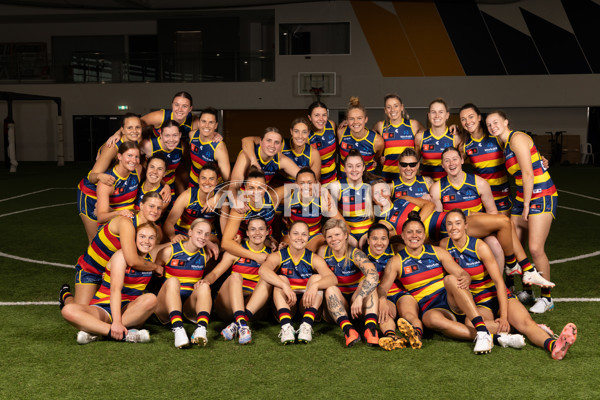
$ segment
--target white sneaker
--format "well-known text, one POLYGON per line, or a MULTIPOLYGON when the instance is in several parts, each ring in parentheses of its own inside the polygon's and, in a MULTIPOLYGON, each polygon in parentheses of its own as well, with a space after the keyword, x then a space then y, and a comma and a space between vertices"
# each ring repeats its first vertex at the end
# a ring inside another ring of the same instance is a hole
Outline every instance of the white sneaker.
POLYGON ((298 334, 298 341, 304 343, 308 343, 312 341, 312 334, 313 330, 309 323, 303 322, 300 326, 297 332, 298 334))
POLYGON ((523 274, 521 267, 517 264, 514 264, 516 265, 512 268, 508 267, 509 266, 505 265, 504 272, 506 276, 521 275, 523 274))
POLYGON ((547 280, 542 277, 540 272, 534 269, 527 271, 523 272, 522 280, 523 284, 534 285, 545 287, 554 287, 555 285, 554 283, 547 280))
POLYGON ((180 349, 183 348, 188 347, 190 344, 187 334, 184 328, 185 327, 177 327, 172 329, 172 330, 174 334, 174 343, 175 347, 180 349))
POLYGON ((517 299, 523 304, 533 304, 535 301, 535 297, 533 294, 524 290, 517 293, 517 299))
POLYGON ((237 330, 239 336, 238 339, 239 344, 242 345, 250 343, 252 339, 251 332, 250 328, 246 325, 240 325, 237 330))
POLYGON ((523 335, 519 334, 508 334, 504 333, 502 334, 498 334, 498 342, 503 348, 510 347, 517 349, 523 348, 526 344, 523 335))
POLYGON ((129 329, 125 339, 126 342, 137 343, 146 343, 150 342, 150 335, 148 330, 144 329, 140 330, 134 329, 129 329))
POLYGON ((200 326, 196 328, 191 337, 191 342, 200 346, 206 347, 207 343, 207 332, 206 327, 202 326, 200 326))
POLYGON ((238 324, 235 322, 233 322, 230 324, 221 331, 221 334, 227 342, 234 339, 238 332, 238 324))
POLYGON ((294 343, 295 341, 295 332, 291 324, 288 323, 281 327, 280 333, 279 333, 278 337, 280 337, 281 341, 284 345, 294 343))
POLYGON ((100 340, 100 336, 90 334, 90 333, 83 331, 79 331, 77 335, 77 343, 81 345, 87 344, 96 341, 100 340))
POLYGON ((553 301, 550 300, 550 301, 545 298, 541 297, 536 302, 529 310, 529 311, 533 313, 540 314, 553 310, 555 306, 554 305, 553 301))
POLYGON ((473 351, 477 354, 482 354, 489 353, 493 347, 493 339, 489 333, 483 332, 478 331, 476 335, 475 341, 475 345, 473 351))

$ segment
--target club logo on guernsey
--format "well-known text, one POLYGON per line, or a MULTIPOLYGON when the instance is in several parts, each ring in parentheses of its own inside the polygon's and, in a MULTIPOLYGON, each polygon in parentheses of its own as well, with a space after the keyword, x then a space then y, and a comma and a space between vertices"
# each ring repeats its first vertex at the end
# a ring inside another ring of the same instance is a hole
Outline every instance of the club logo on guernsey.
MULTIPOLYGON (((478 149, 474 148, 476 149, 471 149, 467 150, 467 155, 471 155, 476 154, 478 153, 478 149)), ((478 145, 481 146, 481 144, 478 145)))
POLYGON ((455 200, 456 199, 455 195, 446 195, 445 197, 444 195, 442 201, 445 202, 450 202, 455 200))
POLYGON ((418 267, 417 265, 414 265, 410 266, 405 266, 404 269, 404 273, 406 274, 410 274, 410 273, 418 271, 418 267))

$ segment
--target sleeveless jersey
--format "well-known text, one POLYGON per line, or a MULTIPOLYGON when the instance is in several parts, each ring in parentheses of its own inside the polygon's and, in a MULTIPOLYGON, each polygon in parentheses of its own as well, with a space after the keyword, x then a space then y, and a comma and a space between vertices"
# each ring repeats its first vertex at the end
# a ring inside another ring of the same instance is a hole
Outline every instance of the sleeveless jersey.
POLYGON ((109 198, 110 207, 114 210, 129 209, 134 209, 134 206, 137 195, 138 187, 140 181, 136 171, 131 172, 125 177, 120 177, 116 171, 116 167, 106 173, 116 178, 113 187, 113 191, 109 198))
POLYGON ((382 135, 385 145, 384 153, 383 154, 384 160, 382 172, 382 176, 388 181, 398 178, 399 174, 399 155, 407 148, 414 149, 415 144, 414 139, 414 134, 410 120, 402 119, 402 122, 396 126, 387 121, 383 123, 382 135))
POLYGON ((422 158, 421 167, 422 175, 431 177, 435 182, 447 174, 442 167, 441 163, 443 150, 454 145, 453 137, 449 135, 448 127, 440 138, 434 136, 430 129, 425 131, 421 142, 420 150, 422 158))
POLYGON ((84 194, 94 199, 97 199, 97 185, 90 182, 89 179, 89 174, 92 172, 90 171, 87 176, 80 181, 78 185, 78 189, 84 194))
POLYGON ((312 129, 309 133, 309 142, 316 147, 319 152, 321 159, 321 173, 320 184, 326 184, 336 179, 336 168, 335 157, 337 146, 337 138, 332 122, 328 120, 322 133, 315 133, 312 129))
POLYGON ((204 165, 209 162, 215 162, 215 153, 220 143, 215 141, 202 142, 200 138, 200 132, 197 130, 192 133, 192 137, 190 139, 190 156, 192 163, 190 173, 189 187, 198 187, 199 174, 204 165))
POLYGON ((292 290, 301 290, 305 289, 309 278, 313 275, 314 271, 312 264, 313 254, 310 250, 305 249, 303 255, 298 261, 294 260, 289 252, 289 246, 279 251, 281 262, 279 269, 280 274, 287 277, 289 281, 292 290))
POLYGON ((337 286, 343 294, 350 295, 355 292, 359 284, 364 278, 364 276, 360 269, 354 264, 354 254, 358 250, 354 248, 349 256, 347 255, 339 259, 334 254, 330 247, 326 246, 324 257, 327 264, 336 277, 338 282, 337 286))
POLYGON ((177 168, 181 162, 183 157, 183 150, 182 146, 180 142, 176 148, 169 152, 169 151, 163 148, 162 142, 160 137, 155 137, 151 139, 152 153, 151 155, 159 154, 163 156, 167 161, 165 176, 163 178, 163 182, 170 185, 172 193, 174 193, 175 172, 177 168))
POLYGON ((368 191, 369 185, 362 183, 357 187, 353 187, 348 184, 347 178, 344 178, 339 181, 341 188, 338 199, 342 215, 350 228, 351 234, 359 236, 367 232, 369 228, 373 223, 373 219, 366 216, 366 198, 370 195, 368 191))
MULTIPOLYGON (((182 134, 182 137, 188 137, 193 125, 193 115, 190 111, 184 120, 180 125, 179 123, 179 128, 182 134)), ((160 129, 168 121, 172 119, 172 110, 162 109, 163 115, 162 121, 159 127, 160 129)), ((155 134, 158 133, 155 129, 155 134)))
MULTIPOLYGON (((546 196, 557 196, 557 192, 549 173, 544 169, 540 155, 532 141, 530 144, 530 158, 533 169, 534 179, 533 193, 530 199, 534 199, 546 196)), ((512 131, 509 136, 504 152, 506 160, 505 164, 508 171, 515 179, 515 183, 517 187, 516 200, 523 202, 523 191, 522 172, 517 160, 517 158, 511 147, 510 142, 516 131, 512 131)))
MULTIPOLYGON (((86 252, 80 256, 77 263, 84 271, 100 275, 104 273, 106 265, 114 253, 121 248, 120 235, 114 234, 109 229, 110 222, 103 225, 99 228, 98 232, 94 237, 86 252)), ((139 216, 136 214, 132 220, 134 228, 137 228, 139 221, 139 216)))
POLYGON ((481 239, 467 237, 467 242, 464 248, 458 248, 451 239, 448 240, 447 249, 454 259, 464 270, 468 272, 471 278, 470 290, 476 304, 484 303, 489 300, 497 296, 497 290, 490 276, 476 251, 477 242, 481 239))
POLYGON ((182 241, 171 244, 171 256, 165 265, 164 275, 165 279, 172 277, 176 277, 180 282, 180 291, 193 291, 195 283, 202 279, 206 263, 206 254, 203 247, 194 253, 189 253, 183 246, 182 241))
POLYGON ((207 220, 212 225, 212 229, 216 229, 215 224, 218 214, 216 211, 208 212, 201 212, 205 205, 200 202, 199 196, 200 188, 194 187, 189 189, 190 191, 190 199, 181 216, 175 225, 175 229, 176 233, 187 235, 191 224, 195 219, 202 218, 207 220))
POLYGON ((240 225, 240 228, 243 238, 247 229, 248 221, 254 218, 263 218, 267 223, 269 230, 269 235, 271 232, 271 225, 274 219, 275 214, 275 210, 274 206, 273 201, 268 191, 264 195, 263 200, 263 204, 261 208, 255 208, 252 204, 248 203, 249 210, 244 214, 244 219, 240 225))
MULTIPOLYGON (((123 286, 121 292, 121 307, 142 295, 152 276, 153 272, 151 271, 138 271, 128 266, 125 271, 123 286)), ((108 268, 103 275, 103 280, 101 285, 96 293, 90 302, 90 305, 110 305, 110 299, 111 272, 108 268)), ((152 262, 151 254, 146 254, 145 259, 152 262)))
MULTIPOLYGON (((377 270, 379 277, 380 282, 383 273, 388 263, 394 255, 394 251, 392 249, 390 245, 381 255, 377 256, 373 255, 369 247, 367 245, 366 254, 368 258, 375 266, 377 270)), ((400 292, 400 289, 395 281, 391 287, 386 296, 392 296, 400 292)))
POLYGON ((423 222, 425 226, 425 230, 426 234, 431 240, 436 242, 448 236, 446 225, 446 219, 447 213, 443 212, 433 211, 423 222))
POLYGON ((388 210, 380 213, 380 215, 375 219, 378 221, 383 220, 390 224, 395 230, 397 235, 401 235, 402 230, 402 226, 408 218, 408 214, 413 210, 418 211, 419 207, 411 203, 404 199, 396 199, 388 210))
MULTIPOLYGON (((311 157, 311 145, 306 143, 303 150, 300 154, 296 154, 292 148, 290 143, 291 139, 285 139, 284 142, 282 153, 289 158, 300 168, 306 167, 310 167, 311 157)), ((289 176, 283 171, 281 171, 283 178, 283 183, 291 183, 296 181, 296 177, 289 176)))
POLYGON ((136 199, 134 207, 135 210, 139 210, 143 199, 145 195, 151 192, 155 192, 159 193, 163 190, 164 186, 165 185, 161 183, 157 189, 150 191, 146 191, 143 186, 144 186, 143 183, 139 185, 136 199))
POLYGON ((418 256, 412 256, 404 249, 398 253, 402 261, 401 273, 399 280, 404 287, 417 301, 421 310, 427 309, 428 305, 432 302, 445 291, 443 280, 444 276, 444 270, 440 260, 432 245, 426 244, 418 256))
POLYGON ((464 178, 462 184, 458 187, 453 186, 449 181, 447 175, 440 180, 440 198, 443 205, 443 210, 447 212, 455 208, 461 209, 467 215, 473 212, 478 212, 483 210, 483 204, 476 183, 476 178, 474 174, 468 173, 464 173, 464 178))
POLYGON ((495 200, 501 200, 510 195, 510 189, 503 150, 497 138, 485 134, 481 139, 475 139, 470 136, 464 146, 464 152, 473 166, 475 174, 485 179, 490 185, 495 200))
POLYGON ((393 181, 393 187, 392 198, 398 198, 402 196, 409 196, 417 198, 420 198, 424 195, 429 193, 429 189, 424 179, 421 175, 416 175, 415 179, 412 183, 408 184, 403 181, 401 177, 399 177, 393 181))
MULTIPOLYGON (((232 273, 239 273, 243 279, 243 289, 253 291, 260 278, 258 272, 260 264, 254 260, 247 258, 239 257, 232 266, 232 273)), ((246 240, 241 243, 243 248, 254 253, 260 253, 271 254, 271 249, 264 246, 261 250, 257 252, 250 247, 247 240, 246 240)))
POLYGON ((273 158, 267 161, 263 160, 260 154, 260 144, 254 144, 254 150, 256 158, 261 167, 263 173, 264 173, 267 185, 271 180, 277 173, 280 169, 279 153, 275 154, 273 158))
POLYGON ((377 134, 374 130, 369 130, 366 136, 361 139, 356 139, 352 134, 351 130, 347 126, 342 136, 340 144, 340 154, 341 158, 340 167, 340 171, 344 173, 344 165, 343 163, 351 149, 357 149, 363 158, 366 171, 373 171, 375 168, 375 163, 373 162, 375 154, 374 144, 377 134))
POLYGON ((296 221, 303 221, 309 226, 309 236, 311 237, 321 232, 322 213, 321 200, 320 196, 313 197, 308 204, 303 204, 300 199, 299 190, 294 190, 289 204, 290 212, 289 216, 290 224, 296 221))

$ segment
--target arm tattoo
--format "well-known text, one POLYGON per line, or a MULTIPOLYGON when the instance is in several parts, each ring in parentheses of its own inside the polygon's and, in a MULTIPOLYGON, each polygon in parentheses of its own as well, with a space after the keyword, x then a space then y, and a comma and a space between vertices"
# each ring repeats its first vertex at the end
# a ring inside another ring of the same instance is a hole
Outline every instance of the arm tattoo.
POLYGON ((337 319, 341 316, 343 315, 344 308, 339 300, 336 296, 332 294, 327 298, 327 302, 328 308, 333 318, 337 319))

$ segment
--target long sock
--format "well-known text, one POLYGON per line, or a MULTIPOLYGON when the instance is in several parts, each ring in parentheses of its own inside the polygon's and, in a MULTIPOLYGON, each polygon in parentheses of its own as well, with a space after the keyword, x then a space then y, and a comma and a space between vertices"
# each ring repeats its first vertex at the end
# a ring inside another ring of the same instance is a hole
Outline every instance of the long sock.
POLYGON ((375 332, 377 329, 377 315, 374 313, 370 313, 365 315, 365 330, 368 329, 372 332, 375 332))
POLYGON ((306 308, 304 313, 303 316, 302 323, 307 323, 311 326, 313 326, 316 313, 317 313, 317 309, 313 307, 310 307, 306 308))
POLYGON ((417 327, 413 326, 413 330, 414 329, 416 334, 417 334, 419 338, 422 338, 423 332, 423 330, 419 327, 417 327))
POLYGON ((395 330, 389 329, 384 332, 383 331, 383 336, 388 336, 390 337, 395 336, 395 330))
POLYGON ((246 309, 245 312, 248 322, 253 317, 253 313, 248 309, 246 309))
POLYGON ((516 258, 514 254, 510 254, 512 255, 505 256, 505 262, 506 266, 512 269, 513 268, 516 266, 517 262, 516 258))
POLYGON ((343 331, 345 335, 349 335, 350 329, 353 329, 353 326, 347 316, 342 316, 337 319, 337 323, 343 331))
POLYGON ((202 326, 206 328, 208 324, 210 316, 210 313, 205 311, 202 311, 197 314, 197 326, 200 327, 202 326))
POLYGON ((247 326, 248 324, 248 320, 245 312, 243 311, 236 311, 235 313, 234 311, 234 316, 236 323, 240 326, 247 326))
POLYGON ((287 308, 280 308, 282 309, 278 309, 278 314, 281 328, 282 327, 288 323, 290 324, 292 323, 291 314, 290 310, 287 308))
POLYGON ((489 332, 481 316, 474 317, 471 321, 477 332, 484 332, 489 334, 489 332))
POLYGON ((556 339, 552 338, 547 338, 544 343, 544 347, 548 352, 552 352, 556 342, 556 339))
POLYGON ((512 287, 513 289, 514 287, 514 278, 512 275, 508 275, 506 276, 505 277, 505 285, 510 291, 512 287))
POLYGON ((68 292, 63 293, 62 297, 62 301, 65 302, 66 299, 70 297, 73 297, 72 293, 70 291, 66 291, 68 292))
POLYGON ((551 292, 551 288, 548 288, 544 287, 542 288, 541 289, 541 297, 544 298, 549 301, 552 301, 551 292))
POLYGON ((180 311, 177 310, 170 312, 170 321, 173 328, 183 327, 183 321, 182 312, 180 311))
POLYGON ((532 270, 533 268, 533 267, 527 257, 526 257, 523 259, 518 261, 519 265, 520 265, 523 272, 532 270))

